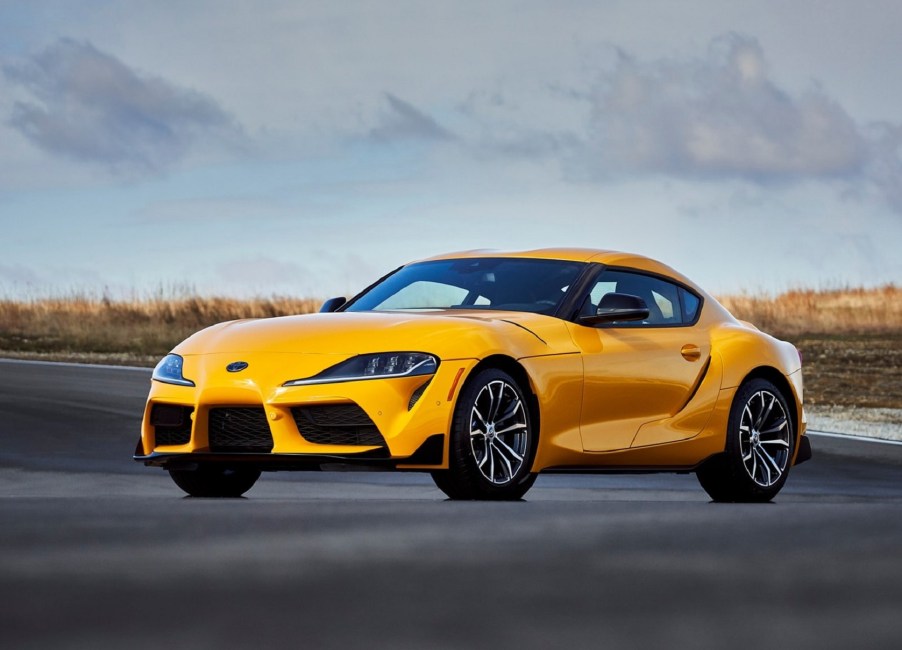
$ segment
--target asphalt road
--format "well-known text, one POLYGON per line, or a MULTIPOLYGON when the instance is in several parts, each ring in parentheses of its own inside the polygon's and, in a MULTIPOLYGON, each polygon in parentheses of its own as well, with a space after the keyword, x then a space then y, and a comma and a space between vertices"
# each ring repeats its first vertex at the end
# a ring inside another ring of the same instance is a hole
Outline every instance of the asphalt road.
POLYGON ((460 503, 446 501, 425 475, 385 473, 266 474, 244 500, 185 499, 163 471, 131 462, 149 371, 0 361, 0 648, 231 648, 256 646, 330 648, 900 648, 902 636, 902 446, 816 437, 814 460, 795 469, 775 503, 760 505, 711 504, 692 476, 546 476, 518 503, 460 503))

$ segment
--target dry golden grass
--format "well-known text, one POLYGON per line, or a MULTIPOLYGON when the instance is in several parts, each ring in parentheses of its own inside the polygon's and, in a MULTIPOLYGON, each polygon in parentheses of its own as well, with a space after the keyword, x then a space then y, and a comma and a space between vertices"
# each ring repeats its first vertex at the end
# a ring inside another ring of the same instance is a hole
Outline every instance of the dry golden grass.
POLYGON ((275 297, 240 300, 219 297, 203 298, 195 296, 177 297, 161 296, 120 301, 82 295, 75 295, 63 298, 46 298, 23 301, 0 300, 0 355, 14 352, 18 356, 44 356, 52 358, 75 359, 97 354, 106 361, 149 363, 166 353, 180 341, 197 330, 219 322, 244 318, 260 318, 313 312, 319 308, 320 301, 308 298, 275 297))
POLYGON ((776 335, 789 337, 807 334, 844 335, 868 335, 902 333, 902 287, 887 285, 882 287, 869 289, 813 290, 793 290, 774 297, 746 294, 720 297, 719 301, 738 318, 748 321, 765 331, 776 335))
POLYGON ((735 316, 752 323, 763 330, 792 342, 803 353, 806 403, 812 406, 902 409, 902 289, 891 284, 880 288, 832 290, 795 290, 773 297, 748 295, 730 296, 719 299, 735 316))
MULTIPOLYGON (((180 294, 166 295, 161 292, 155 295, 127 300, 112 300, 104 296, 76 294, 65 297, 24 300, 0 300, 0 352, 57 356, 90 355, 123 355, 131 359, 156 359, 193 332, 217 322, 243 318, 258 318, 314 312, 321 302, 313 298, 274 297, 243 300, 180 294)), ((794 290, 775 297, 745 294, 721 297, 721 301, 734 315, 778 336, 793 338, 808 335, 850 336, 902 334, 902 288, 888 285, 874 289, 812 290, 794 290)))

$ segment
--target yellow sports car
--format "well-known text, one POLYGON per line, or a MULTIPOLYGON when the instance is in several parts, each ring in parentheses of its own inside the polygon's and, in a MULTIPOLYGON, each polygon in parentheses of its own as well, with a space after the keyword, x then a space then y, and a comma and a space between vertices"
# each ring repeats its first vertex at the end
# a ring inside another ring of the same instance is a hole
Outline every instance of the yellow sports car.
POLYGON ((135 460, 167 469, 176 484, 191 496, 238 497, 252 487, 263 471, 375 468, 429 472, 440 490, 453 499, 520 499, 541 472, 693 472, 714 501, 768 501, 782 489, 791 466, 811 457, 802 404, 801 357, 795 348, 740 321, 690 280, 663 264, 638 255, 586 249, 549 249, 520 252, 473 251, 439 256, 400 267, 349 300, 329 299, 319 314, 225 322, 198 332, 177 346, 155 368, 135 460))

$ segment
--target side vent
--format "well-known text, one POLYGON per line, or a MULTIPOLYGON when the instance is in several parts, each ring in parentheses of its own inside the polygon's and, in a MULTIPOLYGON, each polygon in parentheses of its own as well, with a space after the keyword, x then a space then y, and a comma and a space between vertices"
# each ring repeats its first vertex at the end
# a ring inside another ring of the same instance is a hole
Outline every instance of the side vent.
POLYGON ((422 396, 431 381, 431 378, 428 380, 414 391, 410 398, 408 406, 408 411, 412 410, 412 409, 416 404, 422 396))

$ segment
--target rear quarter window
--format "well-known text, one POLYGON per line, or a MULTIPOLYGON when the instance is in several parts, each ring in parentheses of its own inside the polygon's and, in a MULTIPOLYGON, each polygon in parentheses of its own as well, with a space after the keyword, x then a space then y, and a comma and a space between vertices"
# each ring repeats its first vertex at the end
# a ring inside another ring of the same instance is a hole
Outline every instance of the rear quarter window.
POLYGON ((697 317, 701 301, 695 294, 681 287, 680 292, 683 305, 683 322, 688 324, 694 322, 697 317))

